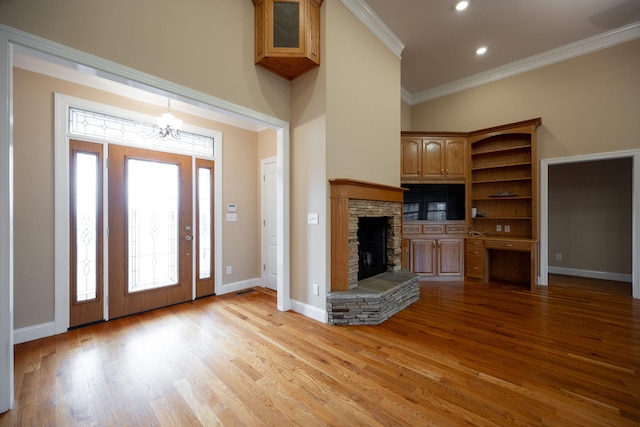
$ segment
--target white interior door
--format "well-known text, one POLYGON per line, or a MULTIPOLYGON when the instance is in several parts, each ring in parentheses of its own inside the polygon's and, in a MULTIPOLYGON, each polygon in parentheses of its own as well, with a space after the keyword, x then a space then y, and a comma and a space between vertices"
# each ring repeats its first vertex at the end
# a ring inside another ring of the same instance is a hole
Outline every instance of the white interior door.
POLYGON ((262 284, 266 287, 277 291, 277 219, 276 202, 277 180, 277 162, 275 157, 262 160, 261 165, 262 186, 261 190, 262 222, 262 284))

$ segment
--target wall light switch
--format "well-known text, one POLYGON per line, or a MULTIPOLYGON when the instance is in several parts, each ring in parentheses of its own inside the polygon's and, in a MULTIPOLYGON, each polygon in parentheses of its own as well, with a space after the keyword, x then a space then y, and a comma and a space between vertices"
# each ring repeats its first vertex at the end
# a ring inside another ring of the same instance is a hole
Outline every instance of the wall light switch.
POLYGON ((227 222, 236 222, 237 220, 237 214, 235 213, 228 213, 227 212, 226 217, 227 222))
POLYGON ((318 213, 308 213, 307 222, 309 224, 319 224, 319 217, 318 213))

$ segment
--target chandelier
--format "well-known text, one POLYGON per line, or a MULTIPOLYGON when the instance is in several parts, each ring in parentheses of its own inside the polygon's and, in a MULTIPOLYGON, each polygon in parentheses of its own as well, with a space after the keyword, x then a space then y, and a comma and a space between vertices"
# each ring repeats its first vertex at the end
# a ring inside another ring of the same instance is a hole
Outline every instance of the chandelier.
POLYGON ((177 118, 171 114, 170 102, 170 98, 168 98, 168 111, 161 116, 156 118, 159 129, 160 127, 159 136, 164 138, 165 137, 170 136, 175 139, 180 139, 180 130, 182 126, 183 121, 177 118))

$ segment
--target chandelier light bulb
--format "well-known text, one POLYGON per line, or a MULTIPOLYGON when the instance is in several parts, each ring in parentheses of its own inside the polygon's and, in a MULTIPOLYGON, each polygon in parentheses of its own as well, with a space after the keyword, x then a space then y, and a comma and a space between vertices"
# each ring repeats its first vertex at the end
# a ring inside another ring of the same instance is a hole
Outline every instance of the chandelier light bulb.
POLYGON ((177 119, 170 111, 170 99, 168 102, 168 111, 160 116, 156 118, 157 124, 160 129, 159 134, 162 137, 170 136, 176 139, 180 139, 180 130, 183 124, 183 120, 177 119))
POLYGON ((456 10, 458 11, 462 11, 466 9, 469 5, 469 1, 463 0, 464 1, 459 1, 456 5, 456 10))

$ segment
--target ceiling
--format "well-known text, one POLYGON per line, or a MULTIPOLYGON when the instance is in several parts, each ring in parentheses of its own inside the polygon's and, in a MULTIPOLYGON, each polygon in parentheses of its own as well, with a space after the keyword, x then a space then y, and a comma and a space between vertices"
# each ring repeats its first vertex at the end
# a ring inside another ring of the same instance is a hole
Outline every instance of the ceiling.
POLYGON ((445 85, 534 56, 635 23, 640 24, 640 0, 471 0, 468 8, 460 13, 455 10, 456 0, 364 0, 374 13, 380 18, 405 46, 401 54, 401 83, 405 94, 416 97, 445 85), (475 55, 475 50, 482 45, 489 47, 487 53, 481 56, 475 55))

